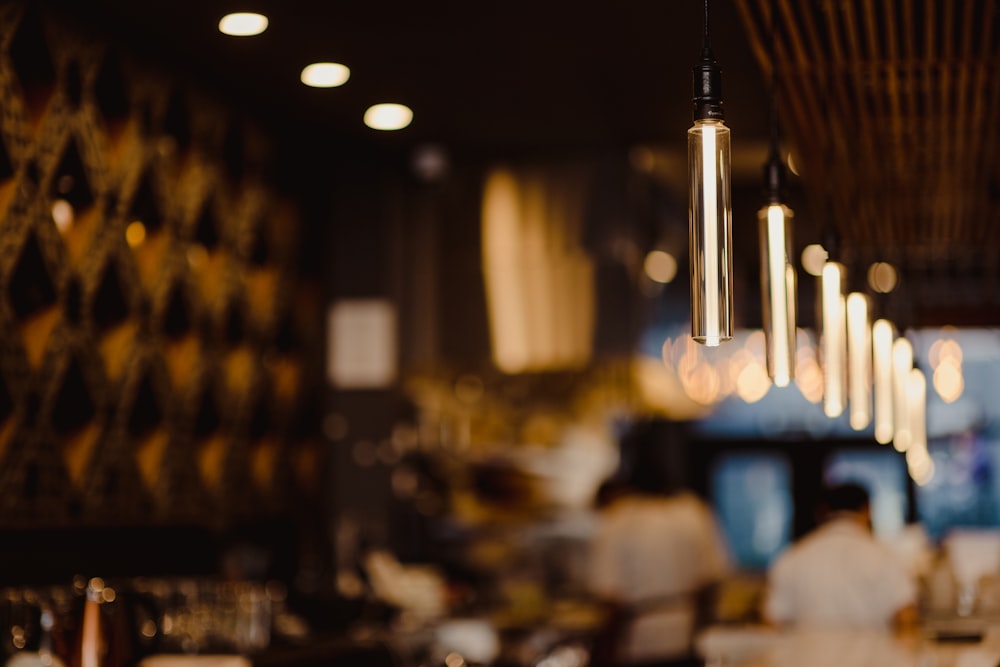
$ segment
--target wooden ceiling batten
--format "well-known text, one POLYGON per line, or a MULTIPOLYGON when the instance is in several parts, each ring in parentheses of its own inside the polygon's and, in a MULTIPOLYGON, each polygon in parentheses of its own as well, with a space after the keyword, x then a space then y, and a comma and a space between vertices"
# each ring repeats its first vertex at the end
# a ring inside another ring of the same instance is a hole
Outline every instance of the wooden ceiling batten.
POLYGON ((735 0, 752 49, 766 77, 773 68, 779 73, 782 119, 800 164, 804 188, 815 215, 827 215, 839 234, 843 254, 856 259, 896 259, 911 279, 945 270, 982 280, 996 279, 1000 257, 1000 48, 997 0, 880 0, 819 0, 815 2, 788 0, 735 0), (780 28, 774 50, 767 48, 770 37, 770 7, 778 6, 780 28))

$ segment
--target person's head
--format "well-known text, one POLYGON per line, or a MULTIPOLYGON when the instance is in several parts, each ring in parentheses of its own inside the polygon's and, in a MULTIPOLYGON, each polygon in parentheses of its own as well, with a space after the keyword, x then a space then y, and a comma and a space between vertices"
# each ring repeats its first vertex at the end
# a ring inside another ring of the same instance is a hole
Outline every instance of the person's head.
POLYGON ((858 483, 848 482, 834 485, 826 488, 823 495, 822 512, 822 519, 829 519, 844 516, 851 516, 870 525, 870 497, 866 488, 858 483))
POLYGON ((634 423, 621 441, 621 460, 618 478, 631 492, 647 495, 667 495, 681 491, 687 486, 686 448, 688 443, 686 425, 664 420, 645 420, 634 423))

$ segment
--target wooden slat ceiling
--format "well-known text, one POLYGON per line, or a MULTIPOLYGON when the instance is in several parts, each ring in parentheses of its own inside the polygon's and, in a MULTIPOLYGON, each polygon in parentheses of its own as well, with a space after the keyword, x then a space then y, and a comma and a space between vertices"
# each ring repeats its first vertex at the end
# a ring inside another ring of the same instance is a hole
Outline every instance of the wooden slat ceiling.
POLYGON ((895 262, 911 280, 912 297, 933 299, 935 286, 977 290, 979 305, 997 300, 997 269, 1000 259, 1000 11, 997 0, 735 0, 752 48, 767 80, 774 71, 782 129, 799 169, 812 209, 824 217, 820 226, 837 231, 840 258, 859 265, 879 259, 895 262))

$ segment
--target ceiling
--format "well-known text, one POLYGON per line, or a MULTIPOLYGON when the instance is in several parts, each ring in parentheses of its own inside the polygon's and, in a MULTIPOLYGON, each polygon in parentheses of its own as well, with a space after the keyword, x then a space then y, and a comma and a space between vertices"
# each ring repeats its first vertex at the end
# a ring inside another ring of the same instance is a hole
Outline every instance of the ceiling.
MULTIPOLYGON (((268 119, 288 137, 321 154, 352 142, 407 148, 433 141, 455 153, 572 152, 647 147, 670 165, 682 165, 691 113, 691 67, 699 57, 703 6, 698 0, 626 0, 616 3, 521 0, 472 4, 449 0, 361 2, 231 1, 102 0, 92 5, 102 27, 130 40, 136 48, 193 74, 268 119), (405 102, 415 110, 414 124, 400 133, 384 133, 366 129, 360 120, 367 105, 385 101, 405 102), (351 80, 340 89, 309 89, 297 81, 302 66, 317 60, 334 60, 351 66, 351 80), (271 17, 268 31, 256 38, 226 38, 215 29, 220 16, 232 10, 257 10, 271 17)), ((1000 8, 997 0, 713 0, 711 34, 723 75, 727 122, 733 129, 735 187, 756 197, 769 134, 769 84, 773 62, 782 127, 802 179, 794 181, 807 205, 797 245, 826 238, 856 276, 874 260, 890 260, 903 271, 896 317, 918 324, 1000 324, 1000 80, 1000 8)), ((677 186, 684 167, 664 174, 677 186)))
MULTIPOLYGON (((114 30, 141 49, 194 72, 283 122, 297 121, 330 136, 360 136, 372 141, 388 139, 362 126, 361 117, 367 105, 383 101, 405 102, 415 110, 414 124, 392 141, 433 141, 470 148, 524 147, 529 149, 613 145, 635 141, 677 142, 683 147, 691 115, 691 68, 700 54, 702 8, 698 0, 660 2, 634 0, 618 3, 514 0, 473 5, 455 0, 310 2, 301 0, 206 0, 201 2, 102 0, 88 4, 88 13, 96 6, 102 28, 114 30), (321 59, 349 65, 352 78, 340 89, 310 89, 298 82, 302 66, 321 59), (234 10, 256 10, 270 17, 269 27, 262 35, 250 38, 225 37, 217 31, 218 18, 234 10)), ((760 78, 731 0, 716 1, 712 6, 716 49, 727 72, 727 105, 734 109, 734 124, 755 135, 766 130, 766 105, 760 109, 760 78)))
POLYGON ((876 260, 889 260, 902 269, 911 320, 940 324, 999 324, 998 267, 1000 263, 1000 171, 998 129, 1000 114, 1000 8, 995 0, 956 2, 948 0, 857 2, 850 0, 795 2, 788 0, 735 0, 755 57, 769 77, 774 70, 783 113, 803 181, 823 229, 836 229, 840 258, 850 265, 863 267, 876 260))

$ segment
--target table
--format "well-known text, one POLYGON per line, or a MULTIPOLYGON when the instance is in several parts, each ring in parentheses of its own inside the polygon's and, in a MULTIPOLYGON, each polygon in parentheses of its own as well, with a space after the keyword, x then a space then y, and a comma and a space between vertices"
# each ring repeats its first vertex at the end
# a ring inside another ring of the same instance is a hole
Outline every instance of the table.
POLYGON ((898 634, 882 630, 841 630, 823 629, 780 631, 764 628, 748 628, 736 629, 712 628, 698 637, 697 648, 709 667, 929 667, 1000 667, 1000 625, 988 629, 979 637, 960 636, 945 638, 921 629, 904 634, 898 634))

